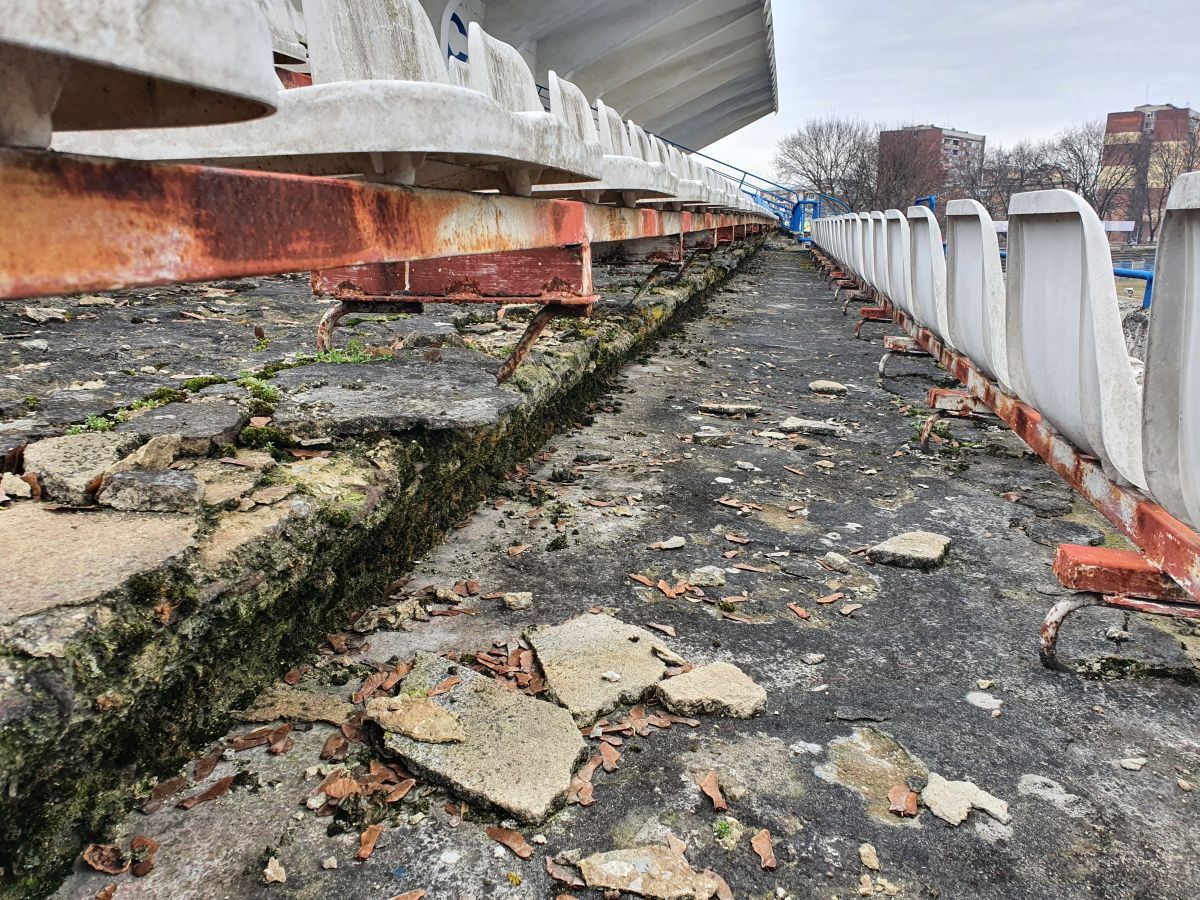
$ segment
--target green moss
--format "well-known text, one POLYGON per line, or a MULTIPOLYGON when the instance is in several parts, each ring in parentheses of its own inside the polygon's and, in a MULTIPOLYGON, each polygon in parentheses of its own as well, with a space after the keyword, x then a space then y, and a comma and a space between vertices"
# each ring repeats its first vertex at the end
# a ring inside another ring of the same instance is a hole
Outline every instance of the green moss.
POLYGON ((195 393, 209 386, 223 384, 229 382, 225 377, 214 375, 206 375, 204 376, 199 376, 188 379, 183 382, 183 388, 187 391, 195 393))
POLYGON ((315 362, 336 364, 355 363, 367 363, 373 361, 377 358, 365 351, 360 341, 352 338, 348 343, 346 349, 336 348, 316 354, 314 358, 315 362))
POLYGON ((84 423, 70 426, 65 432, 69 435, 74 435, 89 432, 107 432, 112 430, 117 422, 112 418, 105 416, 97 416, 93 415, 87 417, 84 423))
POLYGON ((278 428, 271 426, 248 426, 242 430, 239 436, 239 443, 246 448, 269 450, 291 446, 293 442, 290 434, 278 428))
POLYGON ((38 409, 39 397, 32 395, 30 395, 23 398, 22 403, 26 409, 32 411, 38 409))

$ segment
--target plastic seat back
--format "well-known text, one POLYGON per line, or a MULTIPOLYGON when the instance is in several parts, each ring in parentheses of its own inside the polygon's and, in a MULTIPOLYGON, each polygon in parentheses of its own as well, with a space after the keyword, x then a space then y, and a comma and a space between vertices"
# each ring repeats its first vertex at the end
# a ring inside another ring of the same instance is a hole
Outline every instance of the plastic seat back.
POLYGON ((464 62, 456 57, 448 57, 447 62, 447 66, 450 83, 456 86, 470 89, 470 68, 468 63, 464 62))
POLYGON ((1077 195, 1065 189, 1020 193, 1011 198, 1009 212, 1007 319, 1008 366, 1011 388, 1081 450, 1101 458, 1107 470, 1136 485, 1145 486, 1141 449, 1142 397, 1130 361, 1123 333, 1108 243, 1102 224, 1090 206, 1077 195))
POLYGON ((912 206, 906 211, 910 232, 910 265, 913 312, 920 324, 935 334, 945 345, 955 346, 950 334, 948 319, 946 288, 947 276, 945 255, 940 227, 932 212, 924 206, 912 206))
POLYGON ((879 211, 873 211, 871 215, 872 227, 872 268, 875 288, 891 300, 891 295, 887 249, 886 219, 884 213, 879 211))
POLYGON ((647 132, 639 125, 630 120, 624 130, 625 138, 631 155, 648 162, 664 164, 659 147, 647 132))
POLYGON ((541 113, 545 112, 534 78, 525 60, 514 47, 489 35, 475 21, 468 27, 468 53, 470 60, 471 87, 490 96, 510 112, 541 113))
POLYGON ((1171 189, 1158 243, 1153 302, 1146 353, 1142 434, 1145 473, 1148 487, 1155 499, 1173 514, 1200 528, 1200 172, 1179 177, 1171 189))
POLYGON ((889 295, 894 304, 908 313, 912 314, 911 260, 910 237, 909 225, 904 213, 897 209, 888 209, 885 214, 889 295))
POLYGON ((549 84, 551 111, 559 120, 564 122, 569 130, 577 139, 586 144, 600 145, 600 138, 590 105, 582 91, 571 82, 561 78, 552 69, 549 73, 549 84))
POLYGON ((874 222, 870 213, 859 213, 861 227, 861 255, 860 259, 861 267, 860 276, 865 283, 871 287, 875 287, 874 258, 874 222))
POLYGON ((946 207, 947 237, 947 299, 949 328, 954 345, 985 374, 1005 386, 1009 385, 1005 330, 1005 290, 995 226, 990 216, 982 205, 972 200, 953 200, 946 207))
POLYGON ((317 84, 347 81, 390 80, 442 83, 451 83, 437 37, 428 16, 417 0, 304 0, 313 82, 317 84))

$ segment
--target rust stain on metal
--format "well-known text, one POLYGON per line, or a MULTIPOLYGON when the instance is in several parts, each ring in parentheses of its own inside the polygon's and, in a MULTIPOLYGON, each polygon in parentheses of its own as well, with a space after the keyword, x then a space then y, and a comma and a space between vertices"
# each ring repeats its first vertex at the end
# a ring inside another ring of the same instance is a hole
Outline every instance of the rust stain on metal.
POLYGON ((1 150, 0 155, 0 194, 17 214, 0 221, 0 297, 7 299, 298 271, 354 265, 581 244, 585 241, 645 237, 678 230, 688 215, 598 207, 576 202, 397 187, 336 179, 179 165, 100 160, 38 151, 1 150))

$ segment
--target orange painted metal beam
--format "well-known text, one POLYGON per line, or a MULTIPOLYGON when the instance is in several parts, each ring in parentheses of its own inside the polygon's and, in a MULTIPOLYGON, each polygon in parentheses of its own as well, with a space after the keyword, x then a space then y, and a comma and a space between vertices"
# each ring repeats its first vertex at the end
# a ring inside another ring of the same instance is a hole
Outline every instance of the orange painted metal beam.
POLYGON ((198 166, 110 161, 37 151, 0 150, 0 191, 7 215, 0 217, 0 299, 8 299, 435 258, 645 238, 747 224, 754 231, 772 222, 766 216, 608 207, 563 200, 548 200, 381 185, 349 180, 242 171, 198 166))

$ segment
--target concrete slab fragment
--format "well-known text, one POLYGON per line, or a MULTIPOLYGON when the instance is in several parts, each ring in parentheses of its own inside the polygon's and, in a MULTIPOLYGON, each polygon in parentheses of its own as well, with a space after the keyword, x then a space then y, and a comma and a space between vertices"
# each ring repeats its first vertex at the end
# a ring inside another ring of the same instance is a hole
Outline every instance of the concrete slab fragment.
POLYGON ((503 687, 493 680, 435 655, 419 653, 413 671, 402 681, 402 692, 409 696, 425 693, 454 676, 462 682, 430 699, 440 707, 456 715, 465 737, 460 743, 427 744, 399 734, 388 734, 384 745, 420 776, 443 783, 469 801, 492 805, 524 821, 541 821, 567 793, 575 764, 587 748, 568 711, 503 687))
POLYGON ((767 693, 738 667, 725 661, 696 668, 689 672, 661 681, 656 689, 666 707, 680 716, 721 715, 736 718, 750 718, 763 710, 767 700, 767 693))
POLYGON ((137 445, 138 439, 132 435, 96 432, 49 438, 31 444, 25 448, 24 463, 25 471, 37 473, 41 482, 45 498, 58 502, 82 506, 91 502, 91 489, 99 486, 98 480, 105 470, 137 445))
POLYGON ((448 743, 464 741, 465 734, 456 714, 440 707, 432 699, 412 697, 403 696, 373 698, 367 702, 367 716, 378 724, 387 732, 399 734, 427 743, 448 743))
POLYGON ((112 475, 98 496, 98 500, 101 504, 115 509, 133 511, 166 512, 195 510, 204 496, 204 484, 190 473, 171 470, 153 471, 123 471, 112 475))
POLYGON ((18 618, 60 606, 70 606, 100 598, 124 584, 132 575, 161 567, 191 548, 197 525, 193 517, 95 511, 76 513, 51 511, 40 505, 24 502, 0 513, 0 546, 4 546, 4 564, 0 569, 0 623, 9 623, 18 618), (53 548, 53 565, 46 565, 48 548, 53 548))
POLYGON ((937 566, 945 557, 951 542, 949 537, 935 533, 924 531, 915 531, 899 534, 868 549, 868 556, 872 561, 904 568, 931 569, 937 566))
POLYGON ((609 889, 662 900, 706 900, 714 895, 718 888, 718 882, 710 874, 695 871, 682 855, 665 846, 646 846, 594 854, 580 861, 579 866, 588 887, 595 889, 609 889))
POLYGON ((935 773, 930 773, 927 785, 921 793, 921 800, 935 815, 952 825, 957 825, 964 821, 972 808, 980 809, 1005 825, 1011 821, 1007 803, 994 796, 968 781, 950 781, 935 773))
POLYGON ((233 443, 248 419, 245 413, 237 407, 223 402, 173 402, 149 411, 117 427, 118 432, 135 434, 142 438, 149 438, 160 435, 177 435, 180 440, 180 452, 192 455, 205 455, 215 447, 233 443))
POLYGON ((536 654, 552 696, 569 709, 578 725, 587 726, 622 703, 637 703, 662 677, 667 667, 652 649, 660 641, 650 632, 602 614, 585 614, 560 625, 528 629, 525 634, 536 654), (619 673, 620 681, 612 682, 602 676, 609 671, 619 673))
POLYGON ((424 361, 401 361, 364 364, 316 364, 279 373, 273 383, 286 394, 275 410, 274 425, 302 437, 317 437, 399 431, 415 428, 444 429, 479 427, 493 424, 519 404, 518 395, 497 385, 493 374, 474 358, 442 360, 434 364, 424 361))

